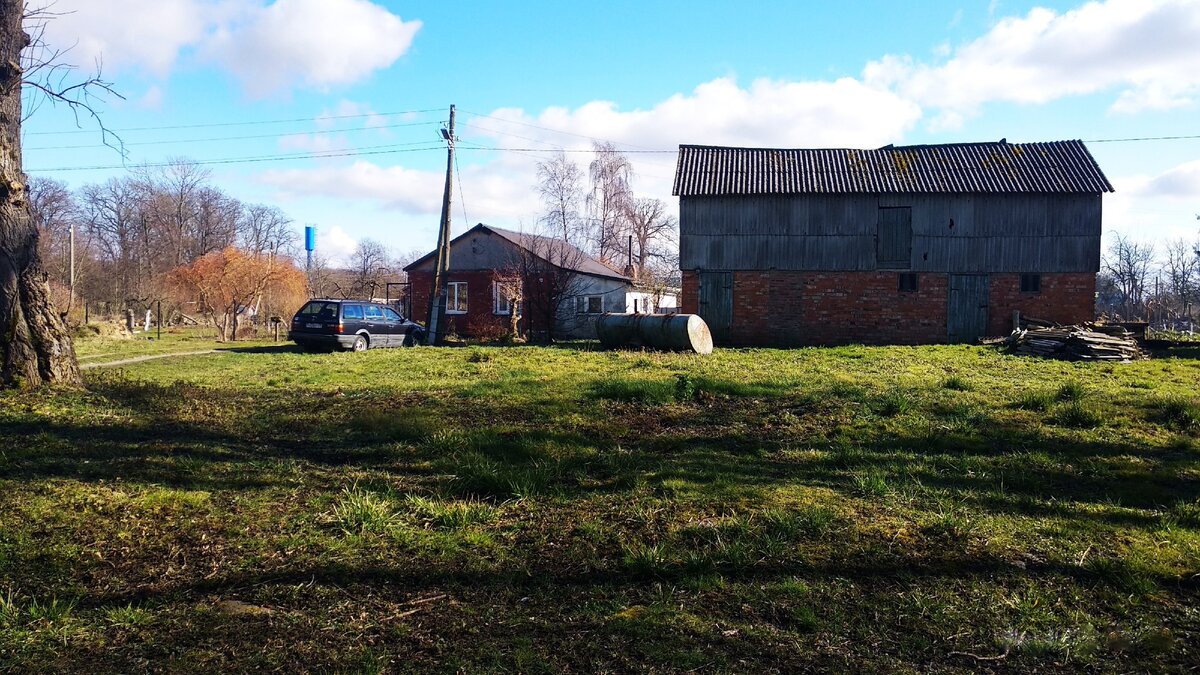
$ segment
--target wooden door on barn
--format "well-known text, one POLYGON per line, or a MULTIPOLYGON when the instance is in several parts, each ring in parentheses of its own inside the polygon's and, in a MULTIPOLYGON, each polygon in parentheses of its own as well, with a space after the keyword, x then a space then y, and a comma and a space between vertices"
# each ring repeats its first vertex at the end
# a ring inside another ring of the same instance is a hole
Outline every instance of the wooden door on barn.
POLYGON ((973 342, 986 334, 988 318, 989 279, 987 275, 949 275, 949 284, 947 314, 948 341, 952 343, 973 342))
POLYGON ((728 341, 733 313, 733 272, 699 272, 699 283, 698 312, 708 326, 715 342, 723 343, 728 341))

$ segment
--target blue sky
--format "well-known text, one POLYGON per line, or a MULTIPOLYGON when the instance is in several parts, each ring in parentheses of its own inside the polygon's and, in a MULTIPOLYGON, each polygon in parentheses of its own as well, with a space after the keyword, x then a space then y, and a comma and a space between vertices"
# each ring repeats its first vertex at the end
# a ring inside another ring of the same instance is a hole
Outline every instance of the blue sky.
MULTIPOLYGON (((104 75, 126 98, 101 105, 104 122, 128 144, 127 167, 185 157, 205 163, 215 185, 244 200, 278 205, 297 222, 318 225, 321 250, 336 261, 364 237, 378 239, 398 252, 433 248, 445 157, 436 133, 452 102, 458 106, 461 184, 453 215, 456 233, 478 222, 532 228, 540 210, 533 187, 536 164, 560 147, 585 166, 591 139, 609 140, 632 153, 638 194, 668 199, 678 143, 795 147, 851 147, 988 140, 1032 141, 1200 135, 1200 0, 1075 2, 751 2, 402 2, 375 0, 58 0, 46 37, 56 45, 73 46, 67 59, 84 67, 102 61, 104 75)), ((1133 142, 1090 142, 1089 147, 1119 192, 1105 198, 1105 229, 1149 240, 1197 236, 1200 207, 1200 138, 1133 142)), ((68 110, 43 106, 25 125, 26 170, 80 185, 123 174, 122 157, 103 146, 93 124, 77 125, 68 110)))

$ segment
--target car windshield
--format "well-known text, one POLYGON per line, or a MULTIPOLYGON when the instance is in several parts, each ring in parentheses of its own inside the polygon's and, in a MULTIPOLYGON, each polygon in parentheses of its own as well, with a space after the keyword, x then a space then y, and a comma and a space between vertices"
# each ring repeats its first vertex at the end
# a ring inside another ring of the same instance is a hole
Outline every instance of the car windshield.
POLYGON ((311 319, 332 320, 336 319, 338 306, 337 303, 332 302, 312 301, 303 306, 297 315, 305 319, 311 319))

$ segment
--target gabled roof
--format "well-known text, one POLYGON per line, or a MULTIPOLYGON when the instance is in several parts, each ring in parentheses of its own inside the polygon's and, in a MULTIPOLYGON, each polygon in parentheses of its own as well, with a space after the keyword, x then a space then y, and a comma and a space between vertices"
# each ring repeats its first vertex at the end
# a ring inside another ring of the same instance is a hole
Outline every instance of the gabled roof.
POLYGON ((995 142, 931 145, 889 146, 877 149, 779 149, 681 145, 673 193, 680 196, 851 193, 1102 193, 1114 190, 1081 140, 1036 143, 995 142))
MULTIPOLYGON (((630 278, 618 272, 587 254, 568 242, 555 238, 508 230, 479 223, 466 232, 451 240, 451 248, 462 239, 475 232, 485 231, 495 235, 518 247, 535 255, 547 262, 579 273, 630 282, 630 278)), ((410 272, 436 256, 436 249, 410 264, 403 269, 410 272)))

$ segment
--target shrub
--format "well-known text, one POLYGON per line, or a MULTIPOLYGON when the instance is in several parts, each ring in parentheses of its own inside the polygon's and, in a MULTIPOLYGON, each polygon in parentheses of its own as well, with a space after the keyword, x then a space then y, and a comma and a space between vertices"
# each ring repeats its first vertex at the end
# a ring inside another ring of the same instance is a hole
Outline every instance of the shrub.
POLYGON ((973 389, 973 386, 963 377, 955 375, 947 378, 942 384, 942 388, 957 391, 969 391, 973 389))
POLYGON ((876 399, 871 407, 876 414, 885 417, 891 417, 908 412, 914 407, 911 398, 903 393, 896 391, 890 391, 876 399))
POLYGON ((382 533, 390 529, 396 520, 396 515, 387 499, 371 492, 366 492, 356 487, 344 489, 341 497, 333 509, 333 516, 346 532, 351 534, 382 533))
POLYGON ((1041 412, 1048 410, 1051 406, 1055 398, 1052 393, 1041 391, 1023 391, 1017 396, 1012 405, 1016 408, 1026 410, 1041 412))
POLYGON ((1162 400, 1159 404, 1159 416, 1164 425, 1186 432, 1200 430, 1200 402, 1176 396, 1162 400))
POLYGON ((1103 423, 1103 417, 1092 408, 1078 401, 1075 401, 1062 407, 1056 417, 1059 424, 1068 427, 1086 429, 1100 427, 1103 423))
POLYGON ((1069 381, 1062 384, 1058 389, 1055 395, 1056 400, 1064 402, 1071 401, 1081 401, 1086 392, 1085 389, 1081 383, 1074 381, 1069 381))

